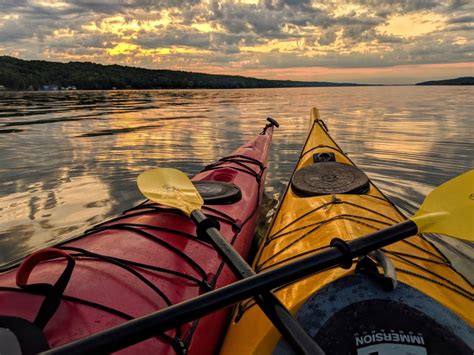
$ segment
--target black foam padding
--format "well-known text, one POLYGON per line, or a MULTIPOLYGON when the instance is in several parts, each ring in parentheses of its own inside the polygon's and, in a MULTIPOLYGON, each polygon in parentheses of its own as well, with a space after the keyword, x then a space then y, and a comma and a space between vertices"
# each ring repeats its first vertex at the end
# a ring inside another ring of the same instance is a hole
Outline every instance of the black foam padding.
POLYGON ((294 174, 291 182, 293 190, 298 194, 304 196, 312 196, 334 194, 362 194, 367 192, 370 187, 370 181, 364 172, 354 166, 337 162, 320 162, 303 167, 294 174))
POLYGON ((38 354, 38 353, 49 349, 48 343, 41 329, 34 324, 22 318, 6 316, 0 316, 0 354, 15 354, 18 347, 21 349, 21 355, 27 355, 38 354))
POLYGON ((233 184, 223 182, 213 181, 193 181, 194 185, 202 197, 205 204, 231 204, 236 202, 240 200, 242 196, 239 187, 233 184))

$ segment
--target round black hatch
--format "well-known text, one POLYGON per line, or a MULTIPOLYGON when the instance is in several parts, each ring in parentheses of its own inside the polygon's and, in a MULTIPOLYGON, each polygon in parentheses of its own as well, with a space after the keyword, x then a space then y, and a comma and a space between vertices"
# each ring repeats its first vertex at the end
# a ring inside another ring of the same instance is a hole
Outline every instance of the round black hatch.
POLYGON ((356 167, 351 165, 335 162, 319 162, 299 169, 294 175, 291 182, 293 190, 298 194, 304 196, 312 196, 332 194, 361 194, 365 193, 369 190, 370 184, 369 180, 365 173, 356 167))
POLYGON ((240 200, 242 196, 239 188, 233 184, 223 182, 211 181, 193 181, 194 185, 204 200, 205 204, 231 204, 236 202, 240 200))

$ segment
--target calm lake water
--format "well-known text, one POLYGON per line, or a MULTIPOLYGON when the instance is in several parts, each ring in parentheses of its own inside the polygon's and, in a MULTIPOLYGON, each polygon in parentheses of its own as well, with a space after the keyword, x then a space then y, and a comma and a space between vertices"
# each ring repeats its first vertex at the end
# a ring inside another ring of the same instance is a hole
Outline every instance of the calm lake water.
MULTIPOLYGON (((408 213, 415 211, 425 196, 432 188, 457 175, 473 168, 474 145, 473 138, 474 87, 359 87, 355 88, 326 88, 231 90, 26 92, 0 92, 0 265, 11 264, 34 250, 75 236, 88 227, 105 219, 115 216, 143 199, 134 183, 140 172, 158 166, 175 167, 192 175, 205 165, 226 154, 250 138, 262 128, 268 115, 276 119, 282 124, 274 136, 266 192, 276 196, 284 190, 306 136, 310 107, 317 106, 335 139, 350 156, 401 209, 408 213)), ((447 238, 443 249, 458 267, 472 271, 472 247, 447 238)))

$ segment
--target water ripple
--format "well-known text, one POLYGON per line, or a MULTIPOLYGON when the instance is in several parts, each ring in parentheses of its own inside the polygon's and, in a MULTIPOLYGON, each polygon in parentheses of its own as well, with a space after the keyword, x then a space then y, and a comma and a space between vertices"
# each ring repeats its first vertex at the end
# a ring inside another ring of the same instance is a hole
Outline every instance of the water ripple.
MULTIPOLYGON (((199 171, 201 167, 225 155, 258 132, 269 115, 282 124, 276 131, 270 157, 266 190, 272 194, 281 194, 288 181, 307 133, 309 110, 314 106, 318 107, 334 138, 351 157, 377 184, 391 200, 407 213, 415 212, 423 198, 433 187, 473 167, 472 112, 473 87, 362 87, 358 88, 309 88, 295 89, 111 91, 38 92, 0 92, 0 222, 0 264, 7 264, 47 244, 52 244, 71 237, 95 223, 119 213, 142 199, 134 182, 140 172, 158 166, 176 167, 192 175, 199 171)), ((435 242, 445 245, 448 254, 462 247, 462 252, 453 258, 458 266, 472 268, 472 248, 467 244, 439 238, 435 242)))

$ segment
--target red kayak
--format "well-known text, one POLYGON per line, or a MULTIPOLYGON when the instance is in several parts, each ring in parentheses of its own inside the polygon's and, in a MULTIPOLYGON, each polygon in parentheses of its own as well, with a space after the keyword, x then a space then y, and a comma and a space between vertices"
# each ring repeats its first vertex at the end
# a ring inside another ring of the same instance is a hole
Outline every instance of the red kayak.
MULTIPOLYGON (((19 267, 0 275, 0 353, 12 353, 16 349, 24 353, 36 353, 104 330, 136 317, 142 316, 236 281, 236 278, 211 245, 197 238, 195 224, 181 212, 146 201, 142 204, 124 212, 122 216, 95 226, 83 235, 53 248, 41 250, 27 257, 19 267)), ((192 179, 205 201, 203 211, 207 216, 218 220, 222 234, 243 257, 248 254, 259 214, 259 205, 262 198, 268 152, 275 122, 269 118, 270 122, 260 134, 228 156, 206 167, 192 179)), ((157 354, 210 354, 215 352, 226 325, 227 310, 221 310, 203 318, 120 351, 124 354, 152 353, 157 354)))

